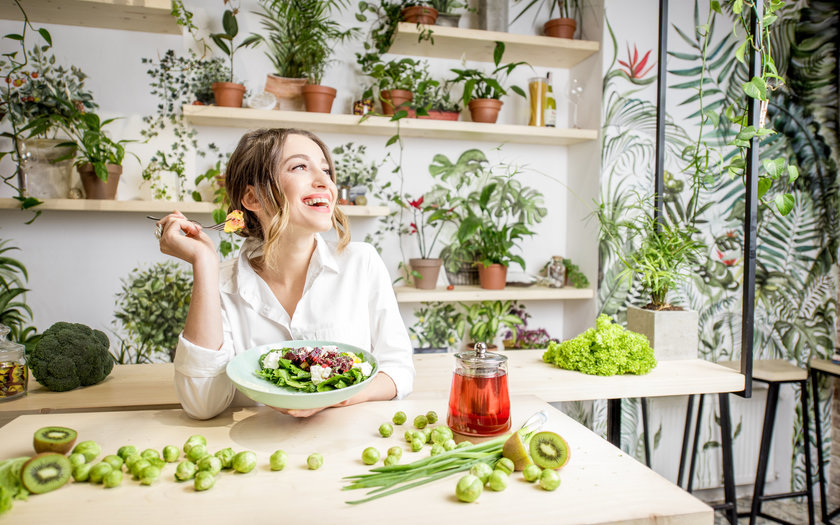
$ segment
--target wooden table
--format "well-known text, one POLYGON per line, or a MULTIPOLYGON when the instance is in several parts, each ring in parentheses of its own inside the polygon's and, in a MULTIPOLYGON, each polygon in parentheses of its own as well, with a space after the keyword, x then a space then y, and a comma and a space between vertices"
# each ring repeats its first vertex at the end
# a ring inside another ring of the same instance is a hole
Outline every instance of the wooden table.
POLYGON ((116 365, 110 375, 99 384, 66 392, 51 392, 39 384, 30 374, 27 395, 22 397, 0 403, 0 427, 18 415, 27 414, 74 411, 130 410, 160 408, 180 408, 173 383, 174 367, 171 363, 159 364, 116 365))
MULTIPOLYGON (((822 434, 818 382, 820 374, 824 374, 840 380, 840 364, 825 359, 811 358, 808 365, 811 378, 815 424, 820 499, 820 509, 823 523, 829 524, 834 517, 840 515, 840 506, 829 512, 826 491, 827 482, 824 465, 822 434)), ((836 484, 836 480, 831 480, 832 485, 836 484)), ((832 442, 833 447, 838 445, 832 442)))
MULTIPOLYGON (((72 483, 56 491, 17 502, 7 516, 15 523, 49 523, 59 515, 63 523, 86 525, 104 520, 113 523, 314 523, 370 524, 375 523, 426 524, 431 522, 499 524, 532 523, 573 524, 713 524, 713 510, 533 395, 512 398, 512 416, 515 427, 541 408, 550 415, 545 429, 561 433, 571 445, 571 460, 560 472, 562 484, 555 492, 547 492, 522 480, 521 473, 514 473, 505 492, 485 491, 473 505, 460 502, 453 496, 458 475, 354 507, 344 501, 363 497, 364 490, 341 492, 343 476, 367 472, 359 457, 364 447, 373 446, 383 452, 392 445, 405 445, 399 430, 390 438, 379 437, 377 427, 399 409, 411 416, 431 410, 445 414, 446 399, 370 403, 329 410, 307 419, 294 419, 263 407, 232 409, 209 421, 194 421, 178 410, 23 415, 0 429, 0 448, 6 458, 31 454, 31 433, 45 425, 68 425, 78 431, 80 440, 94 439, 101 444, 105 455, 126 444, 158 449, 169 444, 180 446, 192 433, 206 436, 211 451, 230 446, 237 450, 253 450, 258 456, 258 467, 249 474, 221 473, 211 491, 196 493, 190 483, 176 483, 173 478, 174 464, 166 466, 160 479, 151 486, 142 486, 128 476, 119 488, 109 489, 84 483, 72 483), (268 456, 280 447, 290 455, 286 470, 274 473, 268 469, 268 456), (305 457, 316 450, 324 456, 324 466, 315 472, 305 468, 305 457)), ((428 456, 428 445, 420 453, 404 452, 402 463, 428 456)))

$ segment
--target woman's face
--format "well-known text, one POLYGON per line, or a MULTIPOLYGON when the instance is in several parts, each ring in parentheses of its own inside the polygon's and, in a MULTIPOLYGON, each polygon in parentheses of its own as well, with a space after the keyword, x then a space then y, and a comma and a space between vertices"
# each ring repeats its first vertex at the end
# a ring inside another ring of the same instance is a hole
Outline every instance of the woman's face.
POLYGON ((297 134, 289 134, 285 140, 279 173, 279 184, 289 204, 289 225, 298 231, 311 232, 323 232, 332 228, 332 217, 337 198, 337 190, 332 178, 327 160, 318 144, 307 137, 297 134))

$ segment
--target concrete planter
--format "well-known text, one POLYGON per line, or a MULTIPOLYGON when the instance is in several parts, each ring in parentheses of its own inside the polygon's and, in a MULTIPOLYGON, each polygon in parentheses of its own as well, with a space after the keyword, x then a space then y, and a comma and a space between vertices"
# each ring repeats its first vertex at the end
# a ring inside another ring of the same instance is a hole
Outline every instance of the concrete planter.
POLYGON ((655 311, 629 306, 627 310, 627 329, 645 335, 654 349, 655 358, 659 361, 666 360, 696 359, 698 351, 698 312, 689 310, 679 311, 655 311))

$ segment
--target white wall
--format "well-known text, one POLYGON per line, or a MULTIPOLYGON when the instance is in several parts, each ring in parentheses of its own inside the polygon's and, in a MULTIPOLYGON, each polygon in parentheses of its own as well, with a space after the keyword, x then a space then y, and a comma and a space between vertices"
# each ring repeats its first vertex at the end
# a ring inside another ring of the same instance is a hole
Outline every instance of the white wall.
MULTIPOLYGON (((0 210, 0 238, 9 239, 23 250, 15 255, 23 261, 30 273, 28 301, 35 313, 35 324, 41 331, 57 320, 82 322, 103 330, 110 327, 113 319, 114 297, 120 288, 120 282, 135 266, 167 259, 158 252, 152 225, 141 213, 46 212, 31 225, 24 224, 32 214, 15 210, 0 210)), ((523 183, 538 187, 545 195, 549 213, 533 238, 522 243, 528 271, 534 273, 553 255, 565 255, 579 264, 594 286, 597 276, 597 230, 594 221, 585 221, 598 188, 598 143, 569 147, 507 145, 495 152, 496 143, 408 138, 404 154, 405 190, 416 194, 425 191, 432 183, 427 168, 434 154, 443 153, 453 158, 468 148, 482 148, 491 158, 520 164, 534 170, 522 177, 523 183)), ((182 53, 192 37, 38 24, 51 32, 58 63, 79 66, 89 77, 86 86, 92 90, 104 116, 124 116, 110 128, 114 138, 140 138, 141 117, 155 113, 157 100, 149 94, 149 79, 141 57, 156 57, 170 48, 182 53)), ((576 301, 568 303, 528 303, 532 327, 546 327, 554 337, 572 337, 593 323, 594 301, 576 301)), ((341 60, 326 73, 324 83, 340 89, 332 112, 349 113, 352 99, 359 94, 354 52, 362 49, 360 40, 339 49, 336 58, 341 60)), ((600 63, 596 54, 574 70, 589 84, 582 119, 584 127, 597 128, 600 110, 600 63)), ((237 52, 235 71, 250 91, 261 90, 271 65, 260 49, 237 52)), ((141 184, 141 164, 128 158, 120 184, 117 199, 150 199, 150 189, 141 184)), ((349 141, 366 144, 371 158, 399 155, 395 146, 386 149, 382 137, 322 133, 324 139, 331 147, 349 141)), ((230 152, 244 129, 199 128, 201 145, 213 142, 230 152)), ((199 26, 209 20, 210 30, 219 31, 221 1, 186 1, 196 13, 199 26)), ((506 99, 499 122, 527 124, 528 101, 512 95, 506 99)), ((241 33, 259 30, 255 0, 242 0, 241 33)), ((158 138, 151 144, 134 144, 129 147, 145 164, 156 149, 167 149, 166 138, 158 138)), ((567 116, 563 97, 569 72, 553 69, 561 123, 567 116)), ((394 278, 400 256, 396 238, 384 244, 383 256, 394 278)), ((351 232, 358 241, 377 226, 376 219, 355 219, 351 232)), ((431 59, 433 73, 443 74, 448 68, 459 66, 457 61, 431 59)), ((532 16, 525 16, 509 31, 533 34, 532 16)), ((534 72, 524 67, 513 78, 523 89, 534 72)), ((589 24, 588 39, 600 39, 600 19, 589 24)), ((20 31, 19 22, 0 21, 3 34, 20 31)), ((354 24, 355 5, 339 17, 345 25, 354 24)), ((462 27, 477 27, 473 14, 461 20, 462 27)), ((404 317, 410 325, 413 305, 403 306, 404 317)), ((192 167, 203 171, 210 163, 199 158, 192 167)), ((412 239, 407 239, 405 257, 414 256, 412 239)), ((0 187, 0 197, 11 197, 13 191, 0 187)), ((10 51, 10 42, 3 40, 1 52, 10 51)), ((10 163, 0 164, 3 173, 10 173, 10 163)), ((387 164, 379 177, 392 176, 387 164)), ((536 73, 543 76, 548 69, 536 68, 536 73)), ((512 3, 511 13, 518 12, 519 6, 512 3)))

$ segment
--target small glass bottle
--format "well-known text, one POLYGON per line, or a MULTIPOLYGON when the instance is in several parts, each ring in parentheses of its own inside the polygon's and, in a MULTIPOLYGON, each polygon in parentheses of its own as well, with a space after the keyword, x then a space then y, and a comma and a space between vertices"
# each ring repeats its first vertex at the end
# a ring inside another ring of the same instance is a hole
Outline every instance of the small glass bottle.
POLYGON ((551 72, 547 72, 547 89, 546 100, 543 118, 547 127, 556 127, 557 113, 556 101, 553 92, 553 81, 551 72))
POLYGON ((24 350, 24 346, 6 339, 11 329, 4 325, 0 324, 0 401, 10 400, 25 395, 28 387, 28 371, 25 363, 24 350))
POLYGON ((541 127, 545 125, 544 118, 544 110, 546 98, 547 88, 546 80, 541 77, 534 77, 529 80, 530 110, 530 115, 529 126, 539 126, 541 127))

